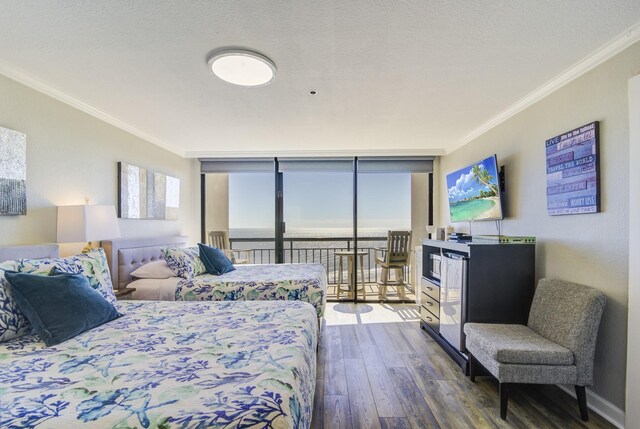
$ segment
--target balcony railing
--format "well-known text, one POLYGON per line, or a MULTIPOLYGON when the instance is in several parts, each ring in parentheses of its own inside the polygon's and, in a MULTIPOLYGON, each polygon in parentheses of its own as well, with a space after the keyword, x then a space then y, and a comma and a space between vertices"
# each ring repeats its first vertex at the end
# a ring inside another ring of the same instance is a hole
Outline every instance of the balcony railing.
MULTIPOLYGON (((285 247, 284 251, 285 263, 321 263, 325 268, 329 284, 338 284, 339 258, 334 252, 343 251, 349 251, 353 249, 353 237, 284 237, 285 247)), ((263 264, 270 264, 275 263, 275 240, 271 238, 229 238, 232 249, 248 251, 250 263, 263 264)), ((381 255, 379 249, 386 249, 386 243, 387 237, 358 237, 358 250, 366 252, 363 258, 365 283, 377 283, 379 275, 375 262, 376 254, 381 255)), ((410 267, 405 267, 404 279, 407 283, 411 283, 410 267)), ((347 278, 347 262, 343 261, 343 283, 347 278)), ((358 266, 358 281, 360 281, 360 270, 358 266)))

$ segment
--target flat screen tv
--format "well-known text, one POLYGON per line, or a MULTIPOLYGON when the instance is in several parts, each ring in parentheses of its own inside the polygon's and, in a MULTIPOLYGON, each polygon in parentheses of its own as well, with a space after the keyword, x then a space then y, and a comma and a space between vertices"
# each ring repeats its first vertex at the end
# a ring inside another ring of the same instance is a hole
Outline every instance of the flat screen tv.
POLYGON ((500 194, 499 177, 496 155, 494 155, 450 174, 446 176, 450 214, 451 222, 464 222, 484 220, 498 220, 503 218, 503 214, 500 194))

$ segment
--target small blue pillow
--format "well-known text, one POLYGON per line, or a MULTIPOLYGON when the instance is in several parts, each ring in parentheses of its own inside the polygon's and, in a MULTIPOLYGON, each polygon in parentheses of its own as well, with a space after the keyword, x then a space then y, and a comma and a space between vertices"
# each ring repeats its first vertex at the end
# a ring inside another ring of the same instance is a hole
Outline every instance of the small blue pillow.
POLYGON ((236 270, 232 263, 220 249, 200 243, 198 243, 199 248, 200 258, 209 274, 220 275, 236 270))
POLYGON ((14 299, 18 307, 30 322, 36 334, 49 346, 57 345, 79 334, 122 316, 100 293, 91 287, 87 278, 81 274, 64 273, 54 268, 49 276, 5 271, 5 278, 10 284, 14 299))

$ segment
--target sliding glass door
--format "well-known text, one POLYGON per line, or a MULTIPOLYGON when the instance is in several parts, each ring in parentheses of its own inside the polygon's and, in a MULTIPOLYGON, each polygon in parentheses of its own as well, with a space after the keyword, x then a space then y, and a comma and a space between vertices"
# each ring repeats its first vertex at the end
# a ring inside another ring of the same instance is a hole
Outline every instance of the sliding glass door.
POLYGON ((213 231, 225 231, 231 247, 238 257, 249 263, 318 263, 324 265, 329 283, 328 298, 332 300, 412 301, 416 292, 414 249, 425 235, 425 226, 430 223, 431 198, 428 177, 433 165, 430 158, 353 158, 313 159, 289 158, 224 160, 220 159, 202 159, 203 211, 203 240, 213 231), (404 231, 405 259, 390 261, 387 256, 390 244, 387 238, 390 231, 404 231))
POLYGON ((249 263, 264 264, 276 263, 275 252, 275 206, 274 193, 275 185, 272 172, 261 173, 229 173, 229 239, 231 247, 238 256, 247 259, 249 263))
POLYGON ((390 172, 386 173, 359 173, 358 178, 358 217, 357 224, 358 250, 363 256, 357 259, 363 266, 359 273, 364 275, 364 283, 367 293, 361 299, 377 301, 381 299, 392 301, 415 300, 412 291, 408 286, 411 245, 406 242, 406 249, 409 253, 406 261, 393 261, 392 269, 388 267, 390 261, 387 258, 389 244, 388 239, 389 232, 393 233, 392 242, 403 231, 411 231, 411 223, 412 193, 410 172, 390 172))
POLYGON ((354 207, 353 168, 353 160, 334 160, 327 162, 308 162, 297 160, 284 160, 278 165, 283 176, 284 263, 321 263, 325 268, 329 284, 328 297, 332 299, 352 299, 349 276, 353 269, 353 258, 349 252, 353 250, 353 211, 354 207))

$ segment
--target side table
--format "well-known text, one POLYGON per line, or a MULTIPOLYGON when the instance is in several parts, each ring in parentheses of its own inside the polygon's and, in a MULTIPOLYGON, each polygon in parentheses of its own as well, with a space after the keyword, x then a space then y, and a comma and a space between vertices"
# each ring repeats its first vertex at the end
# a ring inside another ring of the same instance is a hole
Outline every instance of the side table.
POLYGON ((361 283, 359 288, 353 288, 353 281, 354 257, 354 251, 337 251, 334 253, 339 259, 339 270, 337 292, 337 297, 339 300, 341 292, 346 292, 350 297, 353 292, 362 292, 363 300, 366 300, 366 291, 364 279, 364 257, 368 253, 364 251, 357 251, 357 253, 359 260, 361 283), (343 259, 347 259, 347 268, 348 278, 345 286, 342 286, 343 280, 343 259))

